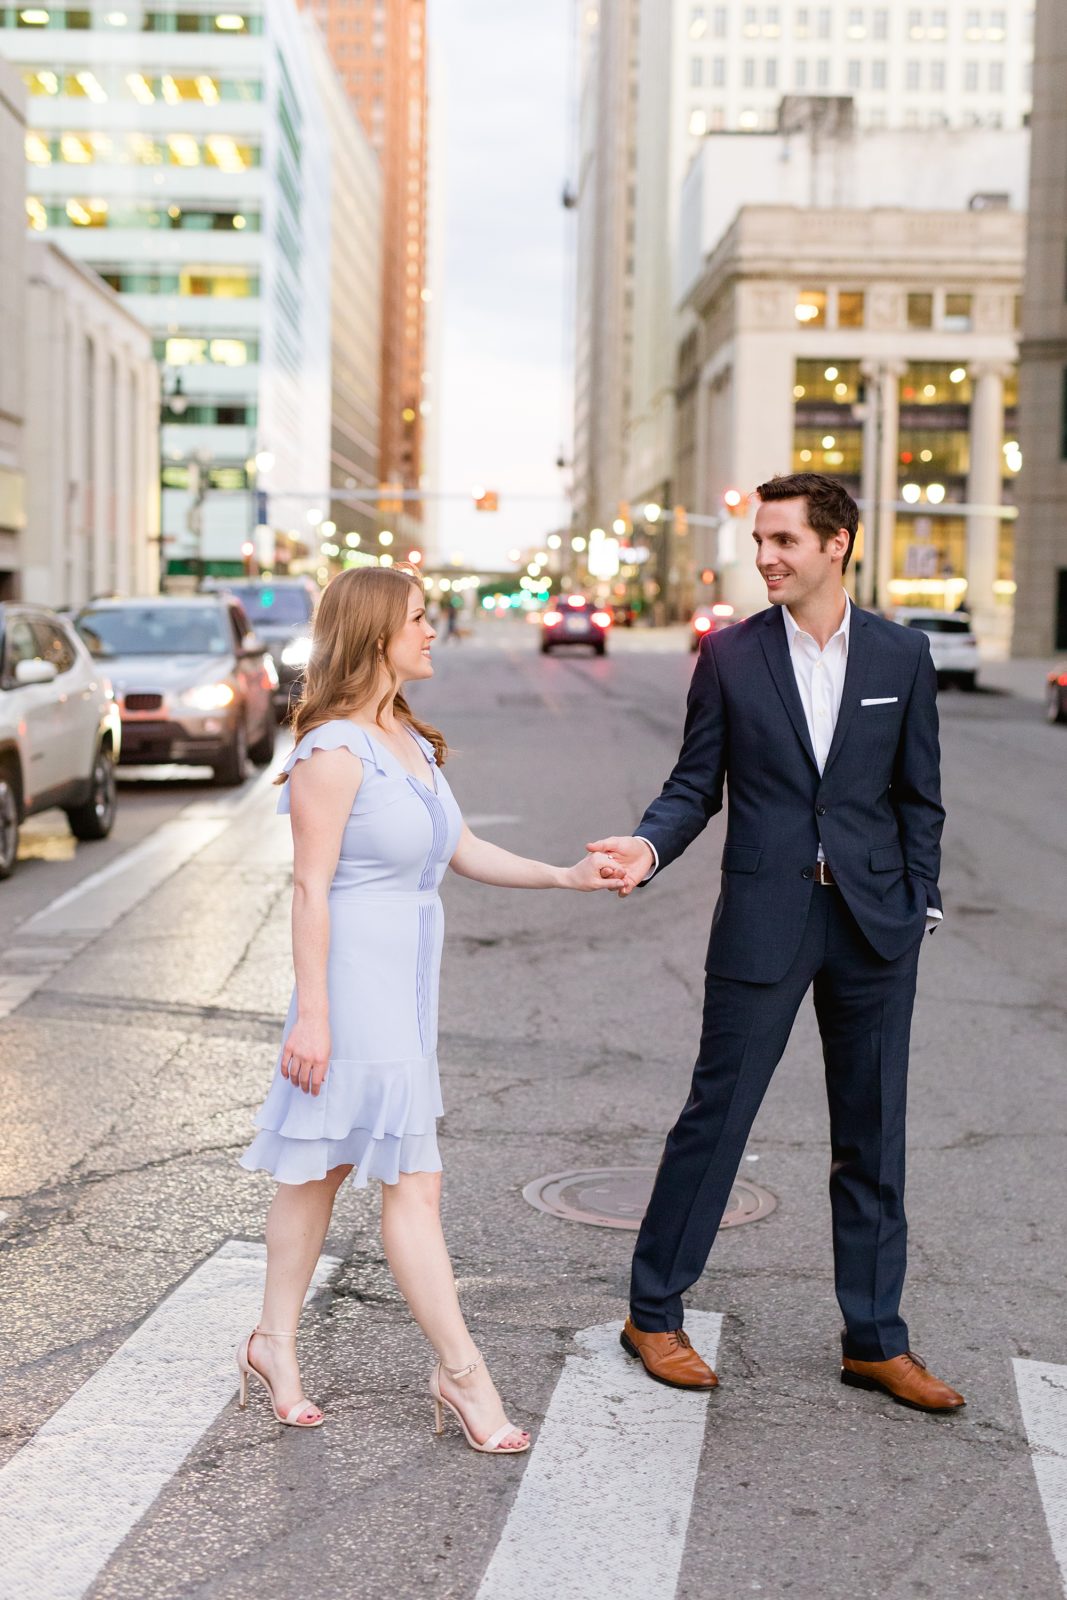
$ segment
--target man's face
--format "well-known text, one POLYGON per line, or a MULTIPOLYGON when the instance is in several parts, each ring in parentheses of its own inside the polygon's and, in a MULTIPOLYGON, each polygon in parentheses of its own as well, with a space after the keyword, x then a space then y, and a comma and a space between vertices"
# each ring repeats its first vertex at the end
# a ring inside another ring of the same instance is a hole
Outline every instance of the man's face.
POLYGON ((843 556, 848 544, 848 533, 843 530, 822 544, 818 535, 807 523, 807 502, 803 496, 787 500, 761 503, 757 509, 753 535, 756 547, 756 566, 767 586, 768 599, 771 604, 794 607, 818 592, 840 584, 843 556))

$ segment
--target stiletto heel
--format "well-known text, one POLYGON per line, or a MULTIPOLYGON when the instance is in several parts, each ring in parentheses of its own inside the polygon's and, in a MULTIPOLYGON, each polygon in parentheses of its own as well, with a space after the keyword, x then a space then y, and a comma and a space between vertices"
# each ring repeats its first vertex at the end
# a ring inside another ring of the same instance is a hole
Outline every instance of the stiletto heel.
POLYGON ((511 1433, 525 1433, 507 1422, 481 1444, 476 1440, 458 1406, 443 1395, 440 1385, 440 1375, 444 1370, 452 1379, 459 1379, 472 1373, 482 1364, 480 1355, 475 1361, 460 1369, 446 1369, 440 1361, 432 1372, 429 1382, 430 1393, 435 1405, 435 1433, 439 1435, 444 1431, 443 1407, 451 1412, 459 1422, 467 1444, 474 1450, 480 1453, 507 1455, 517 1455, 529 1450, 531 1442, 527 1434, 524 1443, 512 1446, 504 1445, 502 1441, 511 1433))
POLYGON ((301 1420, 301 1414, 311 1409, 317 1409, 306 1399, 296 1403, 283 1416, 278 1409, 273 1388, 266 1376, 250 1362, 248 1353, 252 1336, 259 1334, 268 1337, 296 1340, 296 1332, 273 1332, 257 1326, 237 1348, 236 1356, 239 1375, 239 1387, 238 1406, 243 1410, 247 1405, 248 1377, 253 1376, 266 1388, 274 1416, 279 1423, 300 1428, 315 1428, 321 1426, 325 1419, 322 1415, 312 1419, 301 1420))

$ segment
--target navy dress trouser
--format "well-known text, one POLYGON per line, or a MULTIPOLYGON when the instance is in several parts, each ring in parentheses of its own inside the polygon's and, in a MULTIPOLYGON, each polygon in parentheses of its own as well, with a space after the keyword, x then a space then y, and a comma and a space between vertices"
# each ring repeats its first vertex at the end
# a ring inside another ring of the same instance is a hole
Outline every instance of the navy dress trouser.
POLYGON ((865 939, 836 887, 815 885, 801 948, 785 977, 775 984, 752 984, 707 974, 701 1042, 689 1099, 668 1137, 633 1258, 630 1315, 643 1332, 669 1331, 683 1325, 682 1295, 704 1271, 753 1122, 807 991, 811 986, 822 1040, 829 1107, 832 1161, 830 1179, 836 1293, 844 1320, 843 1353, 858 1360, 887 1360, 908 1350, 908 1330, 898 1311, 906 1268, 906 1221, 904 1209, 906 1087, 910 1032, 920 940, 896 961, 882 960, 865 939))

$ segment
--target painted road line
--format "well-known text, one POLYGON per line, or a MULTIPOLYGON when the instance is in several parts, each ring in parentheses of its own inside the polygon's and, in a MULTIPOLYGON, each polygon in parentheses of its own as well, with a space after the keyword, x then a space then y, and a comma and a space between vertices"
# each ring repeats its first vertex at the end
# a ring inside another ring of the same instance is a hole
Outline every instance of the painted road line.
MULTIPOLYGON (((476 1597, 481 1600, 561 1600, 599 1600, 671 1600, 676 1590, 704 1437, 708 1395, 671 1389, 652 1382, 639 1364, 619 1347, 619 1322, 589 1328, 574 1336, 581 1353, 567 1359, 532 1451, 501 1538, 476 1597)), ((688 1312, 685 1326, 699 1352, 713 1365, 723 1319, 716 1313, 688 1312)))
POLYGON ((1032 1463, 1050 1535, 1054 1555, 1059 1567, 1064 1590, 1067 1595, 1067 1366, 1017 1359, 1013 1363, 1021 1410, 1032 1455, 1032 1463))
MULTIPOLYGON (((264 1246, 231 1239, 194 1271, 0 1471, 0 1595, 36 1600, 80 1600, 235 1392, 237 1376, 234 1352, 239 1338, 255 1324, 260 1309, 265 1259, 264 1246)), ((341 1263, 321 1256, 309 1294, 322 1285, 341 1263)))

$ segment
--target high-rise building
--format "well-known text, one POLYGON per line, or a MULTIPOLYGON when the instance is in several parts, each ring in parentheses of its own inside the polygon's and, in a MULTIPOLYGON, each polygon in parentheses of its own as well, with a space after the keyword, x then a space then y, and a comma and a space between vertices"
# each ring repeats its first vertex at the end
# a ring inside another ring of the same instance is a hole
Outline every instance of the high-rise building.
POLYGON ((1067 105, 1063 90, 1067 61, 1067 37, 1058 0, 1038 0, 1026 277, 1024 290, 1020 382, 1020 437, 1023 467, 1020 485, 1020 518, 1016 554, 1016 605, 1012 648, 1016 655, 1031 656, 1067 650, 1067 301, 1064 274, 1067 257, 1067 105))
POLYGON ((22 460, 24 393, 22 322, 24 315, 25 241, 24 214, 24 181, 21 148, 25 133, 22 86, 15 71, 0 59, 0 347, 5 353, 0 363, 0 600, 15 596, 19 561, 19 533, 25 521, 25 484, 22 460))
MULTIPOLYGON (((423 476, 423 410, 425 403, 426 319, 429 296, 426 254, 427 172, 427 53, 425 0, 301 0, 321 27, 335 68, 382 164, 383 181, 380 481, 417 492, 423 476)), ((405 502, 405 516, 418 520, 419 500, 405 502)))
POLYGON ((31 96, 27 135, 29 224, 103 276, 152 334, 165 371, 163 427, 163 530, 171 569, 241 570, 241 544, 255 537, 261 560, 274 561, 275 535, 286 534, 280 554, 299 548, 309 533, 309 500, 329 485, 330 138, 305 47, 303 24, 290 0, 244 0, 233 13, 200 8, 195 0, 173 0, 171 7, 68 11, 42 8, 0 10, 0 52, 19 64, 31 96))
MULTIPOLYGON (((1029 113, 1033 43, 1031 7, 973 7, 948 0, 941 6, 855 5, 839 0, 810 5, 695 4, 688 0, 576 0, 582 55, 579 251, 576 317, 574 487, 575 522, 602 521, 620 501, 634 514, 644 501, 668 504, 683 493, 674 482, 676 355, 690 322, 679 306, 678 259, 681 187, 687 166, 711 131, 766 133, 777 128, 784 98, 818 96, 849 103, 856 128, 1021 128, 1029 113), (619 262, 625 277, 621 294, 602 291, 619 262), (595 219, 614 218, 607 231, 595 219)), ((639 542, 653 548, 652 566, 662 587, 671 570, 669 517, 642 529, 639 542)), ((877 204, 877 191, 850 204, 877 204)))

